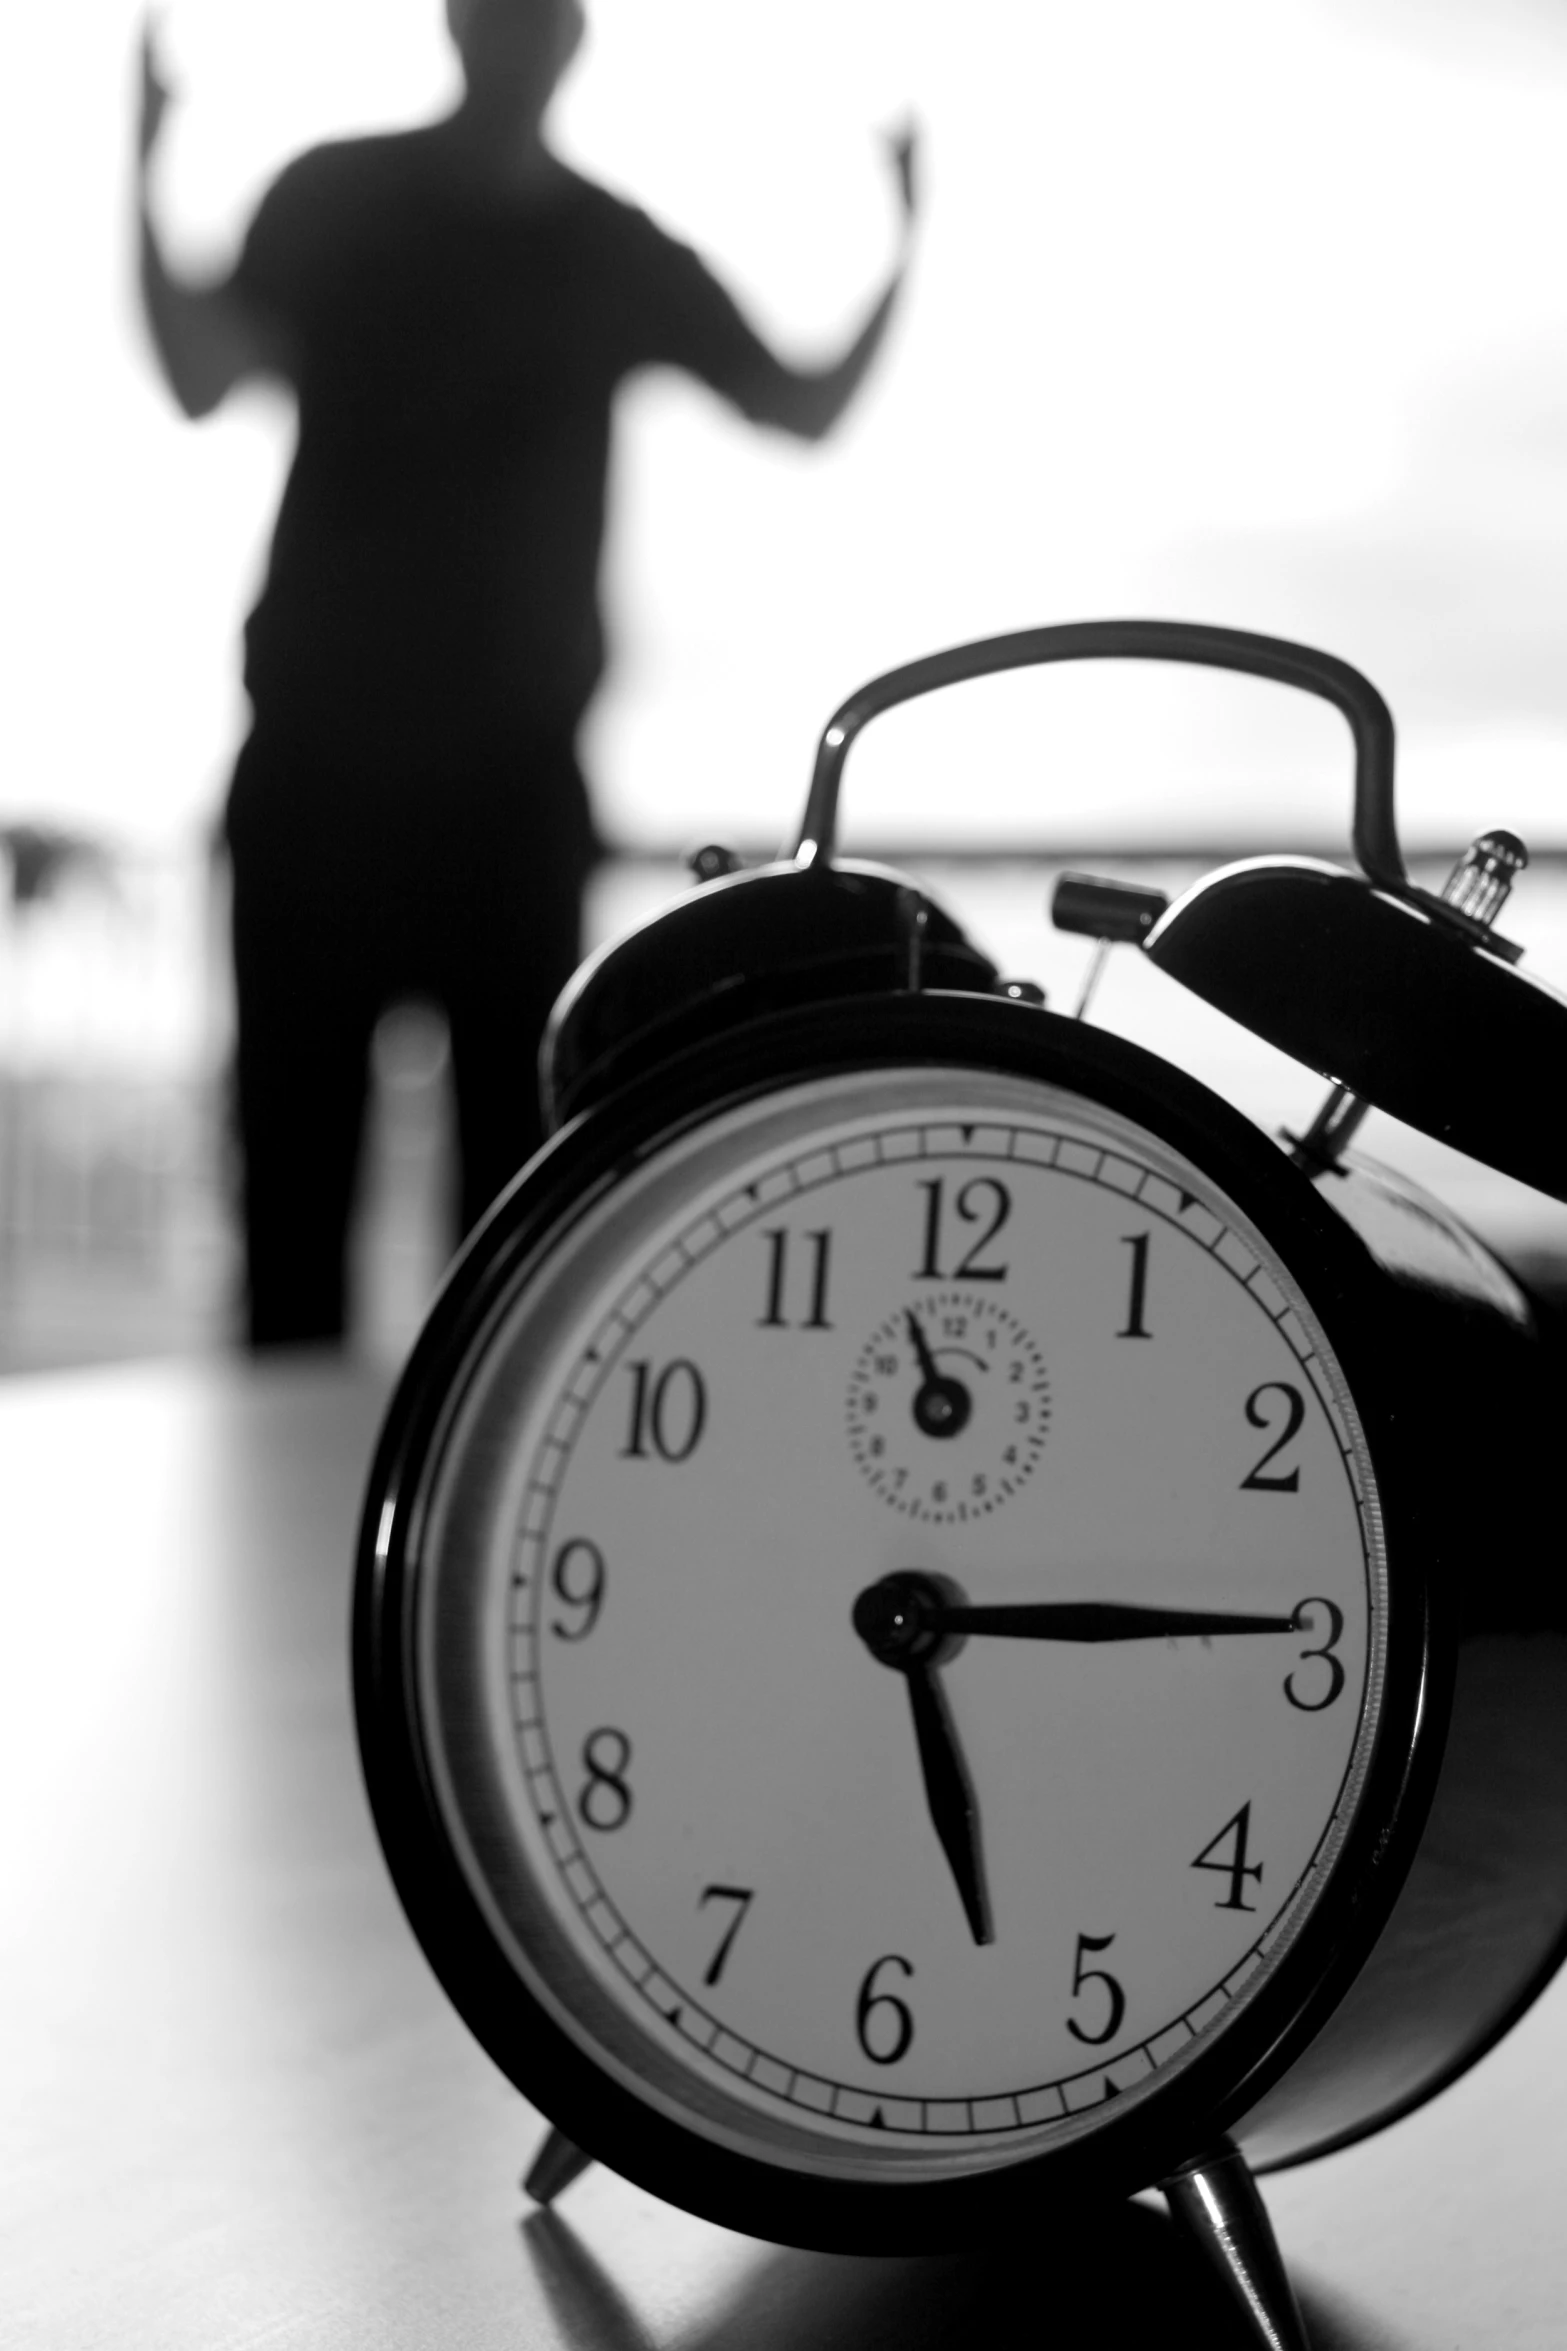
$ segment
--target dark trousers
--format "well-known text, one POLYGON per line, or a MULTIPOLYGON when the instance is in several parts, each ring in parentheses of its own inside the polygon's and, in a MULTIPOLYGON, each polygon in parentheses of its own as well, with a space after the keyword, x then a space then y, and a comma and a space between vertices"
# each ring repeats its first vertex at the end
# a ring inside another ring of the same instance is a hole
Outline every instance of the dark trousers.
POLYGON ((466 1232, 542 1140, 536 1056, 548 1012, 580 956, 580 896, 592 855, 585 797, 570 742, 539 740, 439 772, 358 772, 256 731, 240 755, 228 812, 236 1008, 236 1110, 241 1155, 249 1343, 254 1347, 338 1341, 345 1331, 347 1239, 365 1120, 372 1032, 389 1004, 413 997, 436 1004, 448 1022, 456 1108, 460 1228, 466 1232))

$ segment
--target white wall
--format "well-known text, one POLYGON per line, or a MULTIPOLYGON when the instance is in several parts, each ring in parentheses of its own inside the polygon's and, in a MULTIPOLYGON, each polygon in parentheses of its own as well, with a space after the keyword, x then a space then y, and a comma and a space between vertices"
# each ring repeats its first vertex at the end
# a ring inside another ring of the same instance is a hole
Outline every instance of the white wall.
MULTIPOLYGON (((1214 618, 1319 640, 1371 671, 1403 727, 1406 825, 1419 838, 1499 821, 1567 841, 1567 302, 1558 250, 1567 203, 1567 8, 1548 0, 897 0, 595 0, 593 37, 558 118, 568 151, 699 243, 778 340, 803 353, 831 346, 878 280, 892 229, 875 130, 910 107, 926 126, 929 216, 916 279, 881 376, 835 442, 811 452, 751 434, 686 385, 650 383, 627 404, 610 584, 620 661, 594 725, 594 768, 609 821, 642 837, 780 833, 800 798, 813 737, 834 701, 869 672, 958 636, 1121 609, 1214 618)), ((80 817, 131 834, 172 834, 211 815, 241 717, 233 651, 288 441, 283 411, 251 398, 196 430, 178 422, 153 379, 131 309, 126 193, 135 14, 124 0, 56 1, 8 24, 9 112, 0 206, 9 307, 0 483, 0 812, 80 817)), ((1009 833, 1271 820, 1282 833, 1340 822, 1343 747, 1327 714, 1265 720, 1277 697, 1244 685, 1217 718, 1187 680, 1158 681, 1135 703, 1113 675, 1059 691, 1049 741, 1003 692, 979 738, 935 711, 889 725, 886 754, 855 769, 855 822, 930 830, 951 810, 1009 833)), ((451 85, 433 0, 175 0, 163 22, 184 97, 162 183, 172 235, 189 259, 221 259, 269 172, 306 139, 426 112, 451 85)))

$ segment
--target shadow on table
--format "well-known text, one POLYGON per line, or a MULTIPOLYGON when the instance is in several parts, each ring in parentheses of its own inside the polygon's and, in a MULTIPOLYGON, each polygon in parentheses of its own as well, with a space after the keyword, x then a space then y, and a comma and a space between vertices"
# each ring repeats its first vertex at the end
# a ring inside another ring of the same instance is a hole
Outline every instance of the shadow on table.
MULTIPOLYGON (((523 2242, 563 2340, 590 2351, 738 2351, 969 2351, 1039 2344, 1092 2345, 1094 2351, 1148 2351, 1149 2346, 1199 2342, 1205 2351, 1256 2351, 1256 2337, 1247 2332, 1162 2212, 1129 2204, 1096 2221, 1075 2220, 1055 2243, 1044 2228, 1028 2246, 1000 2253, 920 2258, 867 2258, 765 2249, 725 2302, 688 2329, 654 2330, 567 2221, 554 2211, 536 2211, 522 2227, 523 2242)), ((1377 2332, 1308 2290, 1300 2294, 1313 2351, 1369 2351, 1377 2332)))

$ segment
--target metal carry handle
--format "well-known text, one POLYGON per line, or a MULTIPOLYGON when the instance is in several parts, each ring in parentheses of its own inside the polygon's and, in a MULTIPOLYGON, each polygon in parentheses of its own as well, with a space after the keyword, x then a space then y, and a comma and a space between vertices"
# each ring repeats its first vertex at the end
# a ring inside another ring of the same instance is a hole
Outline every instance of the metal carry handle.
POLYGON ((1397 838, 1393 805, 1394 727, 1390 710, 1372 683, 1348 663, 1311 647, 1242 630, 1175 621, 1115 620, 1044 626, 950 648, 874 678, 846 700, 830 719, 819 744, 805 813, 790 855, 801 866, 833 861, 841 772, 851 743, 868 722, 892 707, 941 688, 981 676, 1058 661, 1115 658, 1181 662, 1261 676, 1316 694, 1336 707, 1350 726, 1355 748, 1353 844, 1362 869, 1372 881, 1407 897, 1412 891, 1397 838))

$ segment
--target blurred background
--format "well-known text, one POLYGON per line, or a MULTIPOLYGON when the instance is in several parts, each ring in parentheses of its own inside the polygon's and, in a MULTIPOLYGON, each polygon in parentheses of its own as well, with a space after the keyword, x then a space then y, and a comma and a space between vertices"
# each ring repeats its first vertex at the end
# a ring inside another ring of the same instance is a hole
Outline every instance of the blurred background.
MULTIPOLYGON (((847 334, 888 262, 895 231, 879 133, 912 114, 923 127, 926 213, 913 276, 882 367, 840 433, 819 450, 754 433, 685 380, 647 378, 622 406, 606 591, 615 660, 585 743, 601 821, 615 848, 592 903, 599 935, 672 894, 685 848, 715 836, 765 855, 799 815, 815 739, 835 703, 868 675, 951 641, 1048 621, 1128 613, 1220 621, 1320 643, 1369 672, 1400 723, 1400 823, 1422 881, 1490 824, 1521 831, 1535 859, 1502 923, 1541 976, 1567 987, 1567 271, 1567 0, 1103 0, 1090 10, 1045 0, 590 0, 590 37, 554 117, 561 151, 700 248, 780 347, 805 360, 847 334)), ((216 819, 243 720, 237 650, 290 445, 286 402, 248 394, 192 430, 157 382, 134 307, 129 205, 137 11, 124 0, 22 12, 7 38, 12 88, 0 221, 11 330, 4 392, 0 852, 0 1371, 227 1345, 236 1323, 224 1099, 229 1033, 216 819)), ((1087 952, 1044 917, 1052 871, 1069 861, 1173 887, 1216 859, 1274 847, 1347 855, 1349 742, 1333 713, 1266 685, 1106 666, 984 684, 892 715, 856 750, 846 790, 846 847, 915 864, 1010 971, 1037 978, 1070 1010, 1087 952)), ((172 0, 159 19, 180 102, 160 168, 160 212, 177 257, 222 269, 260 192, 287 157, 319 138, 426 117, 456 89, 435 0, 172 0)), ((446 1046, 437 1020, 411 1005, 384 1023, 358 1245, 358 1346, 394 1361, 438 1278, 446 1046)), ((1120 955, 1095 1013, 1207 1078, 1266 1122, 1308 1120, 1322 1087, 1120 955)), ((1374 1117, 1365 1146, 1412 1169, 1547 1279, 1567 1268, 1567 1213, 1374 1117)))

